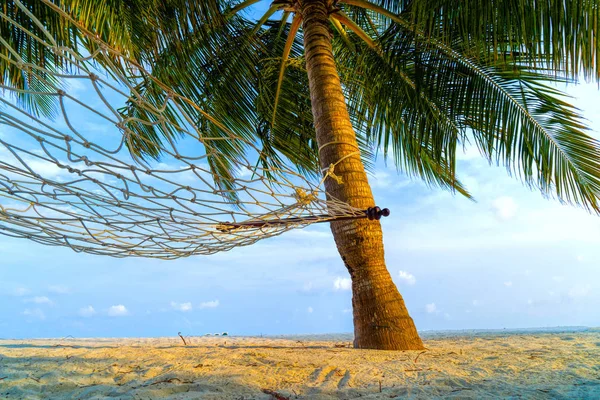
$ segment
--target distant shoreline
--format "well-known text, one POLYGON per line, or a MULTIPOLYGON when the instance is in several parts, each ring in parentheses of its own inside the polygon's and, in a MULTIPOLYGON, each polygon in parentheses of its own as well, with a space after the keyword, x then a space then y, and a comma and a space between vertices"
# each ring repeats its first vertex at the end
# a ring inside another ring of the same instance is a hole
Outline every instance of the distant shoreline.
MULTIPOLYGON (((600 327, 574 326, 558 326, 552 327, 513 328, 477 329, 439 330, 428 330, 418 331, 423 339, 430 339, 464 337, 500 336, 524 334, 556 334, 567 333, 600 332, 600 327)), ((192 338, 211 337, 215 338, 220 337, 281 339, 290 340, 309 340, 314 341, 349 340, 353 340, 353 334, 348 332, 341 333, 330 333, 312 334, 308 333, 290 334, 269 334, 237 335, 233 333, 224 336, 212 334, 184 334, 184 336, 192 338)), ((0 341, 15 340, 100 340, 139 339, 162 339, 179 338, 175 332, 172 336, 135 336, 95 337, 91 336, 87 337, 74 337, 70 335, 66 337, 42 337, 4 338, 0 337, 0 341)))
MULTIPOLYGON (((449 330, 428 330, 418 331, 423 339, 430 339, 464 337, 499 336, 525 334, 544 334, 551 333, 555 334, 568 333, 595 332, 600 332, 600 327, 572 326, 559 326, 555 327, 514 328, 496 329, 471 329, 449 330)), ((264 335, 261 337, 270 338, 277 338, 294 340, 312 340, 316 341, 343 340, 352 340, 353 333, 332 333, 330 334, 305 334, 283 335, 264 335)), ((257 336, 243 336, 241 337, 258 337, 257 336)))

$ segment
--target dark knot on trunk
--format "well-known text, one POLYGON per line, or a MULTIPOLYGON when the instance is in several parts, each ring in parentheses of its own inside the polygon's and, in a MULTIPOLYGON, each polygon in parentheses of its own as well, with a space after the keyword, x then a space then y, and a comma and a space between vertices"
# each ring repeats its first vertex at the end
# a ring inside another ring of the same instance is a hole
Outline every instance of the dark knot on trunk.
POLYGON ((382 216, 383 217, 388 217, 390 214, 390 210, 387 208, 381 209, 380 207, 376 206, 375 207, 371 207, 366 210, 366 214, 368 219, 371 220, 380 220, 382 216))

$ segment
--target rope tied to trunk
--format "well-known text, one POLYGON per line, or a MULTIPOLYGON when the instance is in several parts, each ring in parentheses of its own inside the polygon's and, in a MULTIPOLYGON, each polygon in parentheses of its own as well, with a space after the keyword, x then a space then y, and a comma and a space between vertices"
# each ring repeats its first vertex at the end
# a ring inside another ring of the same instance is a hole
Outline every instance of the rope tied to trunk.
POLYGON ((342 177, 335 174, 335 168, 336 164, 332 163, 331 163, 328 168, 322 169, 322 172, 325 172, 325 176, 324 179, 328 177, 329 177, 335 180, 340 185, 344 183, 342 177))
POLYGON ((342 157, 334 163, 332 163, 326 168, 321 169, 321 173, 326 173, 321 181, 321 185, 325 181, 327 177, 331 177, 333 179, 339 184, 344 184, 343 178, 340 176, 335 174, 335 167, 340 163, 346 159, 356 155, 360 156, 361 152, 357 144, 340 141, 331 141, 326 143, 325 143, 318 148, 319 156, 322 149, 328 146, 335 144, 339 145, 340 144, 348 145, 356 148, 357 150, 342 157))

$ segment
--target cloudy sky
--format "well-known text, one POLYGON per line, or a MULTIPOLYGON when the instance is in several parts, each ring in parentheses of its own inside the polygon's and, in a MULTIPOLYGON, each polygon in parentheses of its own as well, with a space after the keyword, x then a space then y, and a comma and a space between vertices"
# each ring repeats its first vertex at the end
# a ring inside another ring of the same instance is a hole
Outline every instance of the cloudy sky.
MULTIPOLYGON (((174 336, 180 331, 187 335, 224 332, 243 335, 352 332, 350 279, 336 251, 328 226, 319 224, 225 253, 170 261, 146 259, 116 259, 77 253, 65 248, 47 247, 31 242, 0 236, 0 337, 73 337, 174 336)), ((404 178, 380 160, 371 179, 378 205, 390 208, 393 214, 383 221, 388 269, 405 299, 419 330, 600 325, 600 217, 543 198, 506 174, 505 168, 489 166, 473 148, 460 155, 459 175, 476 198, 476 203, 404 178)), ((569 86, 568 90, 587 117, 596 137, 600 137, 599 93, 596 85, 569 86)))

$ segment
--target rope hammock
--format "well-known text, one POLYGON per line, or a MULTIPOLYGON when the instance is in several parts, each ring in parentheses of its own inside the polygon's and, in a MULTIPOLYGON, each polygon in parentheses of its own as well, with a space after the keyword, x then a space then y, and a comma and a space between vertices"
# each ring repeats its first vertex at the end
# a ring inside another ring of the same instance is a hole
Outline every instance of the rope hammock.
MULTIPOLYGON (((53 37, 20 1, 14 0, 15 5, 30 19, 29 24, 19 23, 0 10, 0 23, 32 38, 64 68, 39 65, 26 58, 7 37, 0 37, 0 61, 21 75, 26 84, 20 89, 0 79, 3 94, 0 98, 0 233, 49 245, 67 246, 76 251, 120 257, 137 256, 168 259, 224 251, 314 223, 351 218, 379 219, 390 211, 377 208, 361 210, 327 196, 322 188, 324 180, 335 175, 335 164, 324 171, 321 181, 305 178, 290 168, 262 169, 257 162, 261 152, 256 144, 233 133, 188 99, 174 93, 142 67, 133 62, 89 32, 81 31, 95 50, 83 56, 71 48, 59 46, 53 37), (140 133, 153 128, 173 135, 164 135, 160 160, 144 160, 130 150, 149 140, 140 133), (234 148, 247 148, 244 159, 231 157, 215 149, 215 142, 225 140, 234 148), (234 164, 238 172, 225 185, 215 172, 219 163, 234 164), (27 105, 55 101, 57 113, 52 118, 42 116, 27 105), (140 94, 137 84, 150 81, 155 89, 151 100, 140 94), (133 117, 125 115, 118 107, 133 103, 139 112, 133 117), (209 137, 201 124, 217 124, 219 135, 209 137)), ((41 0, 70 24, 77 25, 68 14, 46 0, 41 0)))

